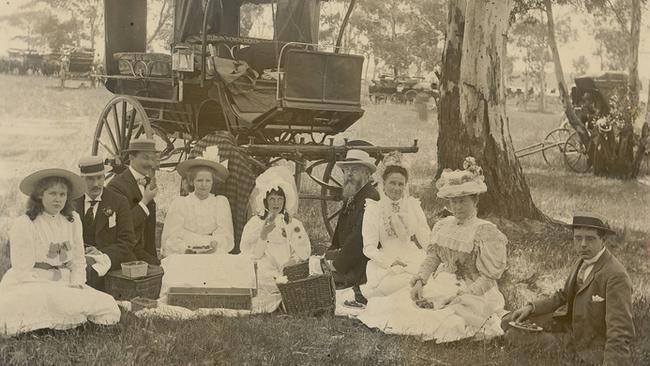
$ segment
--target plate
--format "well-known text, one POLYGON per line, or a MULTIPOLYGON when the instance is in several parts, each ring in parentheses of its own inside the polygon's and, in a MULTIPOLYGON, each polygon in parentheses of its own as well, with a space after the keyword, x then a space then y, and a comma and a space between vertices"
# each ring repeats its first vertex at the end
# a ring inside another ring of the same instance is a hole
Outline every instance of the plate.
POLYGON ((543 328, 534 323, 529 322, 519 323, 510 320, 509 325, 515 328, 531 332, 539 332, 543 331, 543 328))

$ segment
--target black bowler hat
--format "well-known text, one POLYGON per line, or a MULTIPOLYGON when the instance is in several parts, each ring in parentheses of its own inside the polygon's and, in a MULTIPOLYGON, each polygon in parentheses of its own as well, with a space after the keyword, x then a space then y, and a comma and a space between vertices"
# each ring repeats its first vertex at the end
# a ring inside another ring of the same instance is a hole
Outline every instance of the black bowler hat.
POLYGON ((597 214, 588 212, 580 212, 574 214, 572 222, 570 226, 574 228, 577 227, 591 228, 595 229, 602 230, 609 234, 615 234, 615 231, 612 230, 609 225, 606 218, 597 214))

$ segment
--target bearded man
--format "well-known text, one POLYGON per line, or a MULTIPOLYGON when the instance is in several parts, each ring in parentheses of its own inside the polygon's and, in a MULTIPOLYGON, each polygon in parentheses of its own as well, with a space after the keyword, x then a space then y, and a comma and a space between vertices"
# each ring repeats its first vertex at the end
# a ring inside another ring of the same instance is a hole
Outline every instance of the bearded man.
POLYGON ((366 265, 369 260, 363 253, 362 223, 365 210, 366 199, 379 200, 379 194, 371 183, 371 176, 376 170, 373 158, 365 151, 351 148, 347 153, 345 160, 337 162, 337 166, 342 170, 344 177, 343 191, 344 205, 338 219, 331 245, 324 257, 332 262, 334 278, 337 288, 354 287, 357 302, 366 303, 359 290, 359 285, 366 283, 366 265))

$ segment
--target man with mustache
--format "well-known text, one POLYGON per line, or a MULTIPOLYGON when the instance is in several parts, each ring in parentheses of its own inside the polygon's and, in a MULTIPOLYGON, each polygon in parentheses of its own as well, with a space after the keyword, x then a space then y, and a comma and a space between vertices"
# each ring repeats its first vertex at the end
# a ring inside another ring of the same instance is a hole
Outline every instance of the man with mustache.
POLYGON ((347 153, 345 160, 336 163, 342 169, 344 177, 343 191, 344 205, 338 219, 337 224, 332 240, 332 244, 326 253, 325 258, 331 261, 334 271, 334 280, 338 287, 348 287, 352 286, 355 292, 355 300, 364 305, 366 301, 359 291, 359 285, 366 282, 366 266, 368 259, 363 253, 362 223, 365 210, 366 199, 379 200, 379 194, 370 181, 371 176, 376 170, 374 160, 367 152, 357 149, 350 149, 347 153))
POLYGON ((104 275, 110 270, 115 270, 121 268, 121 263, 135 260, 136 258, 133 252, 135 241, 131 212, 128 202, 124 197, 112 191, 104 189, 105 174, 109 172, 109 167, 105 166, 102 158, 97 156, 83 157, 79 162, 80 175, 86 182, 86 194, 74 201, 74 208, 82 219, 84 245, 86 254, 86 284, 98 290, 104 291, 104 275))
POLYGON ((138 260, 142 260, 154 265, 160 264, 157 254, 155 237, 156 219, 156 203, 154 199, 159 191, 152 180, 154 170, 159 164, 158 152, 155 146, 155 141, 151 139, 138 139, 130 142, 129 149, 129 167, 110 181, 107 187, 127 198, 130 205, 136 239, 134 252, 138 260))

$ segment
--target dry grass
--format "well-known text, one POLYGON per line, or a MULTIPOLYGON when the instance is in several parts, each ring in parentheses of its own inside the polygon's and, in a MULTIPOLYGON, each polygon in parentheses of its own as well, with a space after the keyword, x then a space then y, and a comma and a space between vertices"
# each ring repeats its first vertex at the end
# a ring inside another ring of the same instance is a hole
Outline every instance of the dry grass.
MULTIPOLYGON (((276 314, 243 318, 209 318, 195 321, 175 322, 160 320, 146 321, 125 313, 119 326, 108 328, 89 326, 66 332, 38 332, 8 340, 0 340, 0 364, 51 365, 82 364, 215 364, 232 365, 286 364, 315 365, 329 364, 390 365, 400 364, 417 365, 568 365, 572 362, 560 353, 551 355, 530 354, 530 350, 504 347, 501 340, 485 342, 461 342, 438 346, 408 337, 390 336, 368 329, 359 322, 340 318, 295 318, 276 314)), ((56 91, 56 80, 24 77, 0 76, 0 82, 7 87, 0 91, 0 189, 0 276, 8 267, 7 231, 10 219, 22 211, 25 197, 16 191, 20 177, 38 168, 57 165, 73 169, 79 156, 89 153, 96 120, 111 95, 102 89, 56 91)), ((628 267, 635 286, 634 302, 638 339, 635 343, 634 361, 638 364, 650 364, 650 308, 647 295, 649 291, 648 207, 650 200, 648 187, 637 182, 623 182, 570 173, 561 166, 548 168, 539 155, 521 159, 535 202, 544 212, 555 218, 567 219, 575 208, 594 209, 607 213, 620 233, 610 244, 611 249, 628 267)), ((512 223, 497 219, 500 228, 509 236, 509 269, 500 285, 511 307, 557 287, 566 275, 571 257, 569 233, 564 229, 532 222, 512 223)), ((367 106, 367 114, 344 135, 350 139, 364 139, 380 145, 409 145, 416 136, 420 140, 421 152, 409 158, 413 173, 412 194, 421 198, 429 219, 444 204, 435 197, 430 182, 435 171, 437 127, 434 114, 429 121, 418 121, 412 106, 367 106)), ((510 111, 511 132, 515 147, 519 148, 541 140, 559 121, 559 115, 510 111)), ((299 216, 307 226, 316 253, 325 249, 328 239, 322 224, 319 208, 313 201, 301 205, 299 216)), ((178 178, 175 172, 160 172, 159 216, 162 220, 171 200, 178 192, 178 178)), ((304 189, 314 189, 315 185, 307 183, 304 189)))

